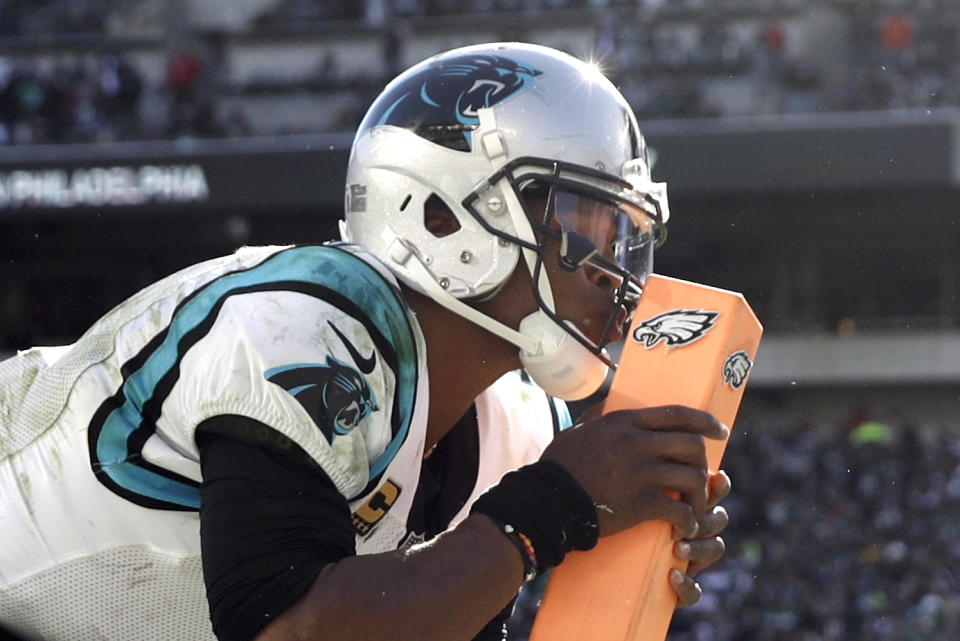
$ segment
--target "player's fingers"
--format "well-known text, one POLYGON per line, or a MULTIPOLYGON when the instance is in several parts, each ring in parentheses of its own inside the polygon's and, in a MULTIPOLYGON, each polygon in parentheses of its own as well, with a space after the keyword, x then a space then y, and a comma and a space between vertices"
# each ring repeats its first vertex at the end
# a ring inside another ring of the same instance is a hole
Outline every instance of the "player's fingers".
POLYGON ((674 544, 674 553, 678 558, 690 561, 686 574, 691 577, 696 576, 700 571, 718 561, 723 555, 725 551, 725 544, 722 538, 718 537, 697 539, 686 539, 678 541, 674 544))
POLYGON ((677 607, 680 607, 692 605, 699 601, 702 595, 702 591, 699 585, 688 575, 675 568, 669 572, 669 583, 676 593, 678 598, 677 607))
POLYGON ((729 429, 712 415, 701 410, 679 405, 671 405, 635 410, 623 410, 631 415, 632 422, 638 427, 654 430, 683 431, 696 433, 709 438, 721 440, 726 439, 729 434, 729 429))
POLYGON ((720 533, 726 528, 729 523, 729 516, 725 508, 721 506, 716 506, 709 510, 703 515, 699 517, 699 529, 698 536, 703 537, 709 537, 714 536, 720 533))
POLYGON ((711 475, 708 487, 708 508, 712 508, 716 506, 725 498, 730 494, 732 485, 730 478, 722 469, 715 474, 711 475))
POLYGON ((675 538, 687 538, 696 536, 699 528, 699 524, 692 507, 688 504, 682 501, 672 499, 661 493, 657 493, 642 497, 640 506, 641 516, 637 521, 654 520, 664 520, 674 525, 675 538))
POLYGON ((707 472, 700 467, 669 462, 656 462, 642 466, 637 473, 637 479, 643 487, 655 486, 663 490, 678 492, 683 501, 690 505, 694 514, 699 518, 707 512, 707 494, 706 490, 707 472))
POLYGON ((647 458, 657 458, 696 466, 702 469, 707 470, 706 449, 703 439, 700 435, 680 432, 662 432, 648 431, 637 441, 638 454, 647 458))

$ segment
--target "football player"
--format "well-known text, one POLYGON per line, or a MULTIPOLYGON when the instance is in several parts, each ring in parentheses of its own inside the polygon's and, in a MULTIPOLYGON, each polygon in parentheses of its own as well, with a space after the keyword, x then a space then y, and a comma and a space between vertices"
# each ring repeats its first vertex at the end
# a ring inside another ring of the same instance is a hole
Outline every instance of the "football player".
POLYGON ((474 46, 440 54, 405 71, 378 96, 358 129, 349 162, 341 243, 250 248, 185 269, 148 287, 110 311, 72 346, 31 348, 0 364, 0 524, 0 622, 24 635, 56 641, 97 639, 263 641, 278 639, 501 639, 510 604, 522 584, 605 536, 651 518, 670 521, 690 570, 671 577, 681 605, 700 598, 693 574, 721 557, 726 514, 717 504, 730 489, 726 475, 707 475, 703 438, 726 438, 728 430, 708 414, 677 406, 593 416, 572 429, 563 400, 587 398, 600 387, 611 363, 603 346, 618 339, 641 290, 669 216, 664 185, 651 180, 643 137, 628 105, 612 84, 590 65, 549 48, 513 43, 474 46))

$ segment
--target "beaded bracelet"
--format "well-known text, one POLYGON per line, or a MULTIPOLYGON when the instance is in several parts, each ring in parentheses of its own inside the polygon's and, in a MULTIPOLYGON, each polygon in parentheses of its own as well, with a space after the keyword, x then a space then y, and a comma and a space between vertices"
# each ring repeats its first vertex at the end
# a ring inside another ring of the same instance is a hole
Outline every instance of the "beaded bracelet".
POLYGON ((528 582, 536 577, 538 573, 538 565, 535 549, 530 538, 518 531, 511 524, 503 524, 501 530, 507 537, 517 548, 521 553, 524 564, 524 582, 528 582))

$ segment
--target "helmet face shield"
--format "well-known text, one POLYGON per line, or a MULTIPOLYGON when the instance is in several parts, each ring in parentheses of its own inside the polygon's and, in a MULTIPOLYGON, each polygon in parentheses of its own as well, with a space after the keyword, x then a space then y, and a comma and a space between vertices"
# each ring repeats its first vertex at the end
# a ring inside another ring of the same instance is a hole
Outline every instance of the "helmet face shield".
MULTIPOLYGON (((656 220, 643 210, 633 204, 604 199, 592 194, 577 192, 564 187, 553 191, 552 207, 553 215, 563 234, 575 234, 586 241, 577 244, 592 245, 596 254, 585 260, 598 257, 616 265, 642 284, 653 269, 653 252, 657 242, 658 227, 656 220)), ((609 265, 601 264, 594 266, 609 272, 609 265)))
POLYGON ((559 228, 561 238, 559 259, 561 266, 570 270, 583 269, 589 279, 605 278, 616 285, 611 302, 611 310, 599 342, 587 347, 598 353, 615 337, 623 333, 642 292, 642 287, 653 268, 653 253, 657 245, 658 229, 657 219, 631 203, 564 187, 554 189, 547 210, 559 228))
MULTIPOLYGON (((535 244, 487 226, 488 231, 522 247, 537 252, 534 279, 538 278, 546 257, 547 238, 559 239, 559 264, 570 272, 581 268, 592 280, 602 273, 614 286, 610 314, 600 340, 595 343, 576 332, 571 332, 579 342, 603 359, 603 348, 624 324, 629 323, 645 281, 653 269, 653 252, 666 238, 665 220, 669 214, 664 187, 659 183, 642 183, 587 167, 544 158, 522 157, 507 164, 464 199, 463 207, 482 222, 483 218, 476 207, 487 187, 504 183, 520 197, 528 220, 540 237, 535 244), (543 213, 531 211, 528 204, 531 199, 544 199, 543 213)), ((567 324, 534 287, 541 310, 563 327, 567 324)))

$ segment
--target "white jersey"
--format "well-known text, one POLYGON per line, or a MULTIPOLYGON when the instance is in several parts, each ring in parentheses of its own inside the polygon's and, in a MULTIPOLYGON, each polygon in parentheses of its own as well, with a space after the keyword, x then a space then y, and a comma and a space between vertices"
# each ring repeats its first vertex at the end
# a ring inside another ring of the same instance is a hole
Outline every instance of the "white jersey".
MULTIPOLYGON (((428 405, 425 345, 419 326, 390 273, 368 254, 346 245, 249 248, 188 268, 154 284, 112 310, 70 347, 29 349, 0 364, 0 616, 1 623, 48 640, 213 640, 201 568, 198 507, 201 476, 195 430, 204 420, 223 415, 246 417, 266 426, 280 447, 297 448, 320 466, 351 506, 358 555, 391 550, 411 539, 406 523, 422 466, 428 405)), ((535 460, 553 435, 553 406, 544 394, 511 373, 476 400, 480 439, 479 475, 471 500, 508 470, 535 460)))

